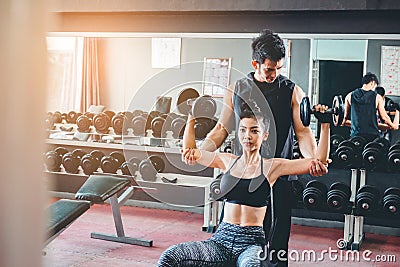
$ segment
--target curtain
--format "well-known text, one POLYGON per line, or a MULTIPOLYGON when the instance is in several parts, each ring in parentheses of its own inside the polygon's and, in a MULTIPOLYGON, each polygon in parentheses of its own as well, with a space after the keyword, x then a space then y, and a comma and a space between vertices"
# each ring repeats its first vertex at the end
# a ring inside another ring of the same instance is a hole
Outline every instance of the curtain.
POLYGON ((99 83, 98 64, 97 38, 93 37, 85 37, 83 41, 83 51, 82 74, 82 86, 80 96, 80 112, 86 112, 91 105, 99 105, 100 103, 99 83))

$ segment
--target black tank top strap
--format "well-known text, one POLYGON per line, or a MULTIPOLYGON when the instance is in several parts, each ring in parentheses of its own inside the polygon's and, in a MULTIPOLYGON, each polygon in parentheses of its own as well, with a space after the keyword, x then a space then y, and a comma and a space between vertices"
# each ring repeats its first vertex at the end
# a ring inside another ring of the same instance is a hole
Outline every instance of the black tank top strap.
POLYGON ((234 166, 241 156, 241 155, 237 157, 233 163, 225 173, 229 173, 233 166, 234 166))

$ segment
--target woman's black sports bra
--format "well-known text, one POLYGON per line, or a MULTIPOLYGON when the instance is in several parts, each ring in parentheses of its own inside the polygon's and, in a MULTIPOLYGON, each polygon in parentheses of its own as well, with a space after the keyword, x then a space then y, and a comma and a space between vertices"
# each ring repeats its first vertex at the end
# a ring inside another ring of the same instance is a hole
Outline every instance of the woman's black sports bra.
POLYGON ((240 157, 239 156, 226 173, 222 176, 220 185, 220 189, 223 197, 227 202, 232 203, 245 205, 255 207, 263 207, 269 205, 270 191, 270 186, 266 178, 263 173, 263 159, 261 159, 261 173, 259 176, 252 178, 239 178, 231 175, 230 170, 240 157))

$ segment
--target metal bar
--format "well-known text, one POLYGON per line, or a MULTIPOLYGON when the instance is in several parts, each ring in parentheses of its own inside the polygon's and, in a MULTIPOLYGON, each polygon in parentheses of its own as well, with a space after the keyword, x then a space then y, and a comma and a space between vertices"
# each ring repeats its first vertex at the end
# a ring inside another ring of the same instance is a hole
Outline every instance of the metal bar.
POLYGON ((123 226, 122 221, 119 204, 118 203, 118 199, 116 194, 110 198, 110 202, 115 225, 118 238, 119 237, 123 237, 125 236, 123 226))
POLYGON ((136 238, 127 237, 123 236, 124 237, 118 237, 114 235, 111 235, 99 233, 91 233, 91 238, 109 241, 121 243, 136 245, 150 247, 152 247, 153 243, 153 241, 152 240, 148 240, 136 238))

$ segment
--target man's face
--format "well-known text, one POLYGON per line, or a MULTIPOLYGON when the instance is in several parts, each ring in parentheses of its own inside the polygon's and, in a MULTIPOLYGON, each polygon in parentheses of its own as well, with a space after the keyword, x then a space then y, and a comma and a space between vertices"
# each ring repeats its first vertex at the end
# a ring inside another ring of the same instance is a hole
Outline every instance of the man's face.
POLYGON ((275 62, 269 59, 265 59, 264 63, 260 65, 260 64, 253 60, 252 63, 253 68, 254 66, 255 72, 255 79, 260 82, 262 82, 273 83, 278 75, 280 74, 284 63, 284 59, 283 58, 276 62, 275 62))

